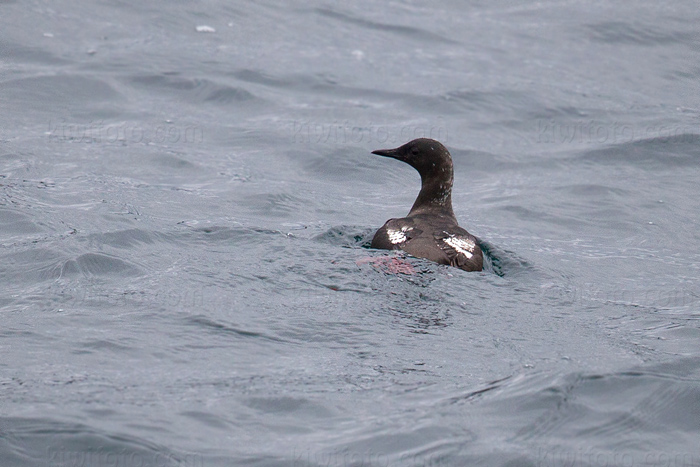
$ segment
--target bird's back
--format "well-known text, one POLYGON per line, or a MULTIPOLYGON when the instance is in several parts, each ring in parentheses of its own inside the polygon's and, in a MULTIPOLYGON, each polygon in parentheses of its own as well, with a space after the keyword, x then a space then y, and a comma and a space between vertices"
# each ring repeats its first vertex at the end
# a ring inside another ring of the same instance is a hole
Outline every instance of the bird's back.
POLYGON ((400 249, 416 257, 428 259, 437 263, 455 266, 468 271, 478 271, 483 269, 483 256, 478 239, 459 226, 454 220, 424 214, 405 218, 391 219, 386 222, 384 226, 377 231, 372 241, 371 247, 382 249, 400 249))

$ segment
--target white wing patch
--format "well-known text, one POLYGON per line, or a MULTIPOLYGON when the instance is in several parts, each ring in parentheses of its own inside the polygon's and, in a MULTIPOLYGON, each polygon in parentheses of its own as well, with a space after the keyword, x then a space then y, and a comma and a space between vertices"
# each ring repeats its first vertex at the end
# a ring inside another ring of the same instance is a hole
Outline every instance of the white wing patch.
POLYGON ((408 227, 404 226, 399 230, 391 229, 387 229, 387 233, 389 240, 392 244, 399 244, 404 243, 407 239, 406 232, 413 230, 413 227, 408 227))
POLYGON ((450 235, 442 240, 453 248, 459 253, 463 254, 469 259, 473 256, 473 252, 475 247, 475 243, 469 239, 461 237, 457 237, 453 235, 450 235))

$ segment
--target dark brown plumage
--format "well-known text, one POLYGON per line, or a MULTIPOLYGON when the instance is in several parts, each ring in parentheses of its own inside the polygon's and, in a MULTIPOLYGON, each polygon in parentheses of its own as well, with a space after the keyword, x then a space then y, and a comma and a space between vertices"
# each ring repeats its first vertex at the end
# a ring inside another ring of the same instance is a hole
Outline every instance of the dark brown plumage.
POLYGON ((421 138, 409 142, 399 148, 373 151, 373 154, 396 159, 407 163, 416 169, 421 177, 421 189, 407 217, 388 220, 374 235, 371 246, 380 249, 400 249, 416 257, 425 258, 438 263, 454 266, 467 271, 481 271, 483 267, 483 256, 478 239, 459 226, 452 208, 453 163, 449 151, 439 142, 431 139, 421 138))

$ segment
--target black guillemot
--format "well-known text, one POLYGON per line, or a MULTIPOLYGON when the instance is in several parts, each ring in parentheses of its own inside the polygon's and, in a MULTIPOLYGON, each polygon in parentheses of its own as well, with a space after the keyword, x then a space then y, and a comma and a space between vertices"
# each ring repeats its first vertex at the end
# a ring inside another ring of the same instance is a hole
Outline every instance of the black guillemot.
POLYGON ((460 268, 466 271, 481 271, 483 267, 483 256, 478 239, 459 226, 453 211, 451 195, 453 183, 453 165, 450 153, 440 142, 432 139, 420 138, 409 142, 396 149, 376 150, 373 154, 396 159, 407 163, 416 169, 421 177, 421 189, 407 217, 388 220, 375 234, 371 244, 372 248, 392 250, 400 249, 413 256, 460 268))

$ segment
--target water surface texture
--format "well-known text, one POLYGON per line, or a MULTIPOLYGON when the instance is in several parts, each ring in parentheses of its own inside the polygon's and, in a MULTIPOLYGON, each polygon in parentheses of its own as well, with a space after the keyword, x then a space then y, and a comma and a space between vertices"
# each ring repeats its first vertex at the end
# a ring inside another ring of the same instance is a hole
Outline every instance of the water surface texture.
POLYGON ((0 466, 393 466, 452 465, 525 466, 700 465, 700 169, 700 12, 696 1, 543 1, 516 6, 511 2, 252 2, 1 1, 0 13, 0 466), (373 233, 387 218, 405 216, 419 190, 419 175, 407 165, 369 154, 423 136, 439 139, 452 151, 455 164, 454 210, 462 225, 486 242, 491 267, 473 274, 366 247, 373 233))

